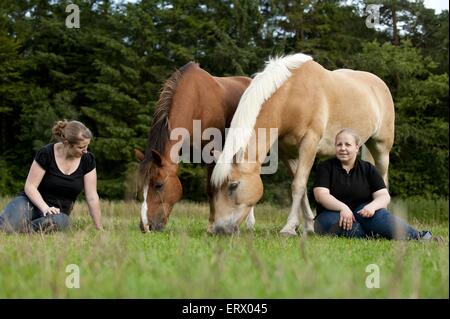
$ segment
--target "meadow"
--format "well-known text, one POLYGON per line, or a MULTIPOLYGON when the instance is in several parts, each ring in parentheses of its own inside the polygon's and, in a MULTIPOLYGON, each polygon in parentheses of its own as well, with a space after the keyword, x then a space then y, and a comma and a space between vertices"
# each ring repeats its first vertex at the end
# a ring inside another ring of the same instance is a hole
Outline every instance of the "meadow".
MULTIPOLYGON (((136 202, 102 202, 104 232, 96 232, 92 224, 85 203, 77 202, 71 217, 72 227, 68 232, 48 234, 0 234, 0 298, 274 298, 449 298, 448 200, 407 199, 409 200, 394 200, 391 209, 395 214, 407 215, 409 222, 418 229, 427 229, 445 238, 445 243, 411 241, 363 240, 315 236, 283 237, 279 233, 286 220, 289 209, 261 203, 255 210, 256 224, 253 232, 242 227, 239 234, 232 236, 213 236, 206 233, 209 206, 205 203, 183 202, 175 206, 165 232, 142 234, 138 227, 140 204, 136 202), (79 272, 79 288, 73 288, 73 269, 73 264, 79 272), (374 268, 378 272, 379 286, 373 288, 373 282, 374 268)), ((4 198, 0 200, 0 207, 4 207, 8 199, 4 198)))

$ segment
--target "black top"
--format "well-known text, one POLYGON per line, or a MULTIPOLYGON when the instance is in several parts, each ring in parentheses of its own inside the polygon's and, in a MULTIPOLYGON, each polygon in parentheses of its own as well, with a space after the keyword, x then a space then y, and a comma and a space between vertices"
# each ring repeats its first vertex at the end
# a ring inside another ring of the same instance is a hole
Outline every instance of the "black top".
POLYGON ((47 205, 60 208, 61 212, 69 215, 73 207, 73 205, 77 197, 84 187, 84 175, 93 170, 96 166, 95 160, 93 154, 88 152, 82 156, 79 167, 71 174, 66 175, 60 171, 56 163, 54 151, 54 144, 48 144, 39 150, 35 157, 35 161, 46 171, 41 182, 38 187, 38 190, 42 196, 47 205))
MULTIPOLYGON (((330 194, 340 201, 346 204, 352 211, 361 204, 368 203, 373 200, 372 195, 375 192, 386 187, 385 183, 375 167, 370 163, 357 158, 354 167, 348 172, 342 167, 341 162, 336 158, 321 162, 317 167, 315 183, 313 187, 324 187, 330 189, 330 194)), ((316 213, 319 214, 326 209, 319 203, 317 203, 316 213)))

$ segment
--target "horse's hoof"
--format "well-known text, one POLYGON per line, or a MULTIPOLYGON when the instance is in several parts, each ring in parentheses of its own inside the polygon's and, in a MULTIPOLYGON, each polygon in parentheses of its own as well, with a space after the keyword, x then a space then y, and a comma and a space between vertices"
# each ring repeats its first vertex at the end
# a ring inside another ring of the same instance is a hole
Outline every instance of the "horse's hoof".
POLYGON ((313 221, 309 221, 305 222, 305 230, 308 235, 310 234, 314 234, 315 233, 314 230, 314 225, 313 221))

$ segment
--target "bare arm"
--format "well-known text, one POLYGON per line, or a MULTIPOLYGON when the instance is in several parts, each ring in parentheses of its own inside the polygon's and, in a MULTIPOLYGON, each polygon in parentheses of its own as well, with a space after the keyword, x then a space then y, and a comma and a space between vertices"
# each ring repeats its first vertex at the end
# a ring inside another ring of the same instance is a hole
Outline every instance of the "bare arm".
POLYGON ((96 169, 94 169, 85 175, 84 176, 84 189, 87 203, 89 208, 89 212, 95 225, 98 230, 102 230, 101 216, 101 212, 98 193, 97 192, 97 178, 96 169))
POLYGON ((357 213, 364 217, 371 217, 376 213, 374 212, 382 208, 387 208, 387 207, 390 202, 390 196, 388 190, 384 188, 377 191, 372 194, 373 200, 362 209, 358 212, 357 213))
POLYGON ((343 209, 345 209, 349 207, 344 203, 338 200, 333 196, 330 193, 329 189, 324 187, 315 187, 313 190, 315 199, 319 203, 325 208, 332 211, 340 211, 343 209))
POLYGON ((38 190, 38 187, 41 182, 44 175, 46 171, 35 161, 33 161, 26 180, 24 190, 27 196, 31 201, 45 216, 47 213, 54 214, 60 213, 59 208, 53 207, 49 207, 42 197, 38 190))
POLYGON ((324 187, 315 187, 313 190, 314 196, 317 202, 321 204, 325 208, 332 211, 339 211, 340 215, 339 226, 345 228, 343 229, 349 230, 352 228, 352 224, 355 219, 351 210, 346 204, 342 202, 337 199, 332 195, 330 193, 329 189, 324 187))

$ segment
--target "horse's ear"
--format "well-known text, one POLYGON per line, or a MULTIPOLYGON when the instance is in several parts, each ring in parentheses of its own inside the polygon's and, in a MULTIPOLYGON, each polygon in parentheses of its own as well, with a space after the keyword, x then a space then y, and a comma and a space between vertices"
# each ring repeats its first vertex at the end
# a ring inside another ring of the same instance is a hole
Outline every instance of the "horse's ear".
POLYGON ((163 166, 162 163, 163 162, 162 155, 157 151, 152 149, 151 151, 152 155, 153 162, 158 166, 161 167, 163 166))
POLYGON ((138 149, 134 149, 134 153, 137 160, 140 162, 144 160, 144 154, 138 149))

